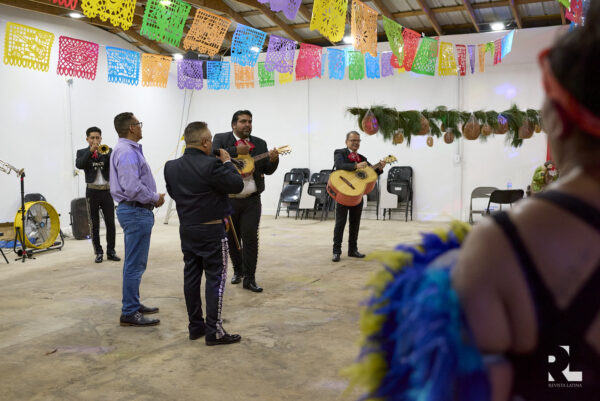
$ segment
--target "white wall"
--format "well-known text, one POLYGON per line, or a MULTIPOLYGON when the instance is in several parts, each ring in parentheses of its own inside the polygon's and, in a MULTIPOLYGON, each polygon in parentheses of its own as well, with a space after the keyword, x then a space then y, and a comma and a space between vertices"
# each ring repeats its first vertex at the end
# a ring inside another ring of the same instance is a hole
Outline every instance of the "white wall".
MULTIPOLYGON (((254 115, 254 133, 267 141, 270 147, 291 144, 293 153, 282 157, 278 171, 267 179, 267 189, 262 197, 264 214, 274 214, 284 173, 294 167, 309 167, 312 172, 332 167, 333 150, 344 146, 345 132, 358 128, 356 119, 345 112, 347 107, 382 104, 400 109, 425 109, 440 105, 468 110, 487 109, 503 110, 515 102, 521 108, 540 108, 542 95, 535 55, 550 44, 559 31, 557 27, 522 30, 516 33, 512 51, 500 66, 486 65, 486 72, 464 77, 431 77, 407 73, 379 80, 339 81, 325 78, 280 85, 268 88, 236 89, 224 91, 182 91, 177 88, 176 69, 173 64, 167 89, 107 83, 105 50, 101 47, 96 81, 89 81, 75 78, 71 88, 63 77, 56 75, 59 35, 66 35, 106 45, 135 49, 115 36, 75 20, 62 19, 0 6, 0 32, 4 32, 7 21, 11 21, 50 31, 56 35, 48 73, 0 64, 0 118, 3 124, 0 133, 0 159, 26 170, 26 192, 41 192, 61 212, 63 229, 67 227, 71 200, 85 194, 84 176, 73 177, 75 150, 86 146, 84 130, 93 125, 103 128, 103 141, 112 146, 117 138, 111 120, 121 111, 132 111, 144 124, 144 152, 153 170, 159 189, 164 191, 163 164, 174 155, 182 129, 188 121, 205 120, 214 133, 230 130, 231 115, 238 109, 250 109, 254 115), (184 105, 189 102, 189 117, 184 105)), ((534 169, 545 160, 546 142, 544 134, 537 134, 518 149, 504 146, 504 136, 492 138, 486 143, 463 141, 449 145, 438 139, 432 148, 425 146, 425 138, 415 138, 410 148, 385 142, 380 135, 370 136, 362 134, 361 152, 373 162, 388 154, 396 155, 400 165, 411 165, 415 172, 415 219, 465 218, 471 189, 483 185, 505 187, 510 180, 514 188, 526 188, 534 169)), ((15 175, 0 175, 0 221, 12 221, 19 206, 19 183, 15 175)), ((476 44, 497 39, 506 33, 472 34, 441 38, 453 43, 476 44)), ((380 50, 390 50, 387 44, 379 43, 380 50)), ((164 206, 158 213, 165 214, 164 206)))

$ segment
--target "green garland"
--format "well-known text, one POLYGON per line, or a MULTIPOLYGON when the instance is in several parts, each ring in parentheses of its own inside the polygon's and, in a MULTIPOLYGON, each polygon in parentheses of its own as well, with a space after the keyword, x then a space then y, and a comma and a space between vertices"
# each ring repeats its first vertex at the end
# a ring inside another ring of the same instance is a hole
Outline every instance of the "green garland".
MULTIPOLYGON (((358 125, 362 128, 362 121, 366 113, 370 110, 376 117, 379 127, 379 131, 383 136, 385 140, 392 140, 395 134, 401 130, 409 147, 411 138, 421 132, 423 127, 421 117, 425 118, 429 124, 429 131, 424 135, 431 135, 439 138, 447 132, 451 132, 455 138, 460 138, 462 134, 462 128, 473 115, 482 128, 486 123, 492 129, 492 133, 505 131, 506 140, 512 147, 520 147, 524 141, 519 135, 519 129, 526 129, 539 131, 541 125, 540 110, 529 109, 523 111, 513 104, 509 109, 501 112, 481 110, 470 112, 448 109, 443 105, 431 110, 416 111, 418 110, 401 111, 381 105, 375 105, 368 108, 348 107, 347 112, 358 117, 358 125), (502 126, 499 119, 507 125, 502 126)), ((480 134, 478 139, 482 142, 487 141, 487 136, 480 134)))

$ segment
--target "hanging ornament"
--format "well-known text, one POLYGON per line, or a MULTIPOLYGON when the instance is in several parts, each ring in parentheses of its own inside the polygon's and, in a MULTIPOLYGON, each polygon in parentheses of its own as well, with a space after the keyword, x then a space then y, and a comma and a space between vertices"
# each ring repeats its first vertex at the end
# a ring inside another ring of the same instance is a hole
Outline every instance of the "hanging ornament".
POLYGON ((540 133, 542 131, 541 126, 540 124, 535 124, 535 125, 534 129, 535 133, 540 133))
POLYGON ((428 136, 426 142, 429 147, 432 147, 434 142, 434 141, 432 136, 428 136))
POLYGON ((421 128, 417 135, 423 135, 427 134, 430 130, 430 127, 429 122, 426 117, 425 118, 422 114, 420 118, 421 128))
POLYGON ((440 131, 443 133, 445 133, 447 130, 445 125, 443 121, 440 126, 440 131))
POLYGON ((519 138, 523 139, 527 139, 532 137, 534 132, 534 128, 529 122, 526 118, 520 128, 519 127, 518 134, 519 138))
POLYGON ((446 132, 443 137, 444 141, 446 144, 450 144, 454 142, 455 137, 451 130, 447 132, 446 132))
POLYGON ((369 135, 373 135, 379 131, 379 125, 376 117, 374 114, 371 109, 369 109, 363 118, 361 126, 362 130, 369 135))
POLYGON ((464 125, 463 129, 463 133, 464 137, 468 140, 474 140, 478 138, 480 134, 480 127, 479 123, 475 117, 472 113, 467 123, 464 125))
POLYGON ((485 136, 489 136, 492 132, 492 129, 490 125, 486 122, 481 127, 481 135, 485 136))
POLYGON ((404 140, 403 130, 397 130, 393 137, 393 144, 395 145, 402 144, 404 140))
POLYGON ((509 130, 508 121, 506 118, 501 115, 498 115, 498 126, 492 131, 496 134, 500 135, 504 134, 509 130))

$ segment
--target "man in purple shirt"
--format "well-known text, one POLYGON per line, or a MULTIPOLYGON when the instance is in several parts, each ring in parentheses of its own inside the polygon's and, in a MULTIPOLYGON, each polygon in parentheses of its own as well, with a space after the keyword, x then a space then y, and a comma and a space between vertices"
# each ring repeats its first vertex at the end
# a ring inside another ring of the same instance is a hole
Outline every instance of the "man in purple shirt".
POLYGON ((118 204, 117 215, 120 224, 123 229, 125 238, 125 254, 123 272, 123 286, 122 313, 120 319, 120 326, 150 326, 159 324, 161 320, 146 318, 143 314, 157 313, 159 309, 155 307, 147 307, 141 304, 139 298, 139 289, 142 275, 146 269, 150 244, 151 233, 154 222, 153 208, 161 206, 164 202, 165 193, 159 194, 156 190, 156 185, 149 166, 144 157, 141 146, 138 142, 142 139, 142 124, 130 111, 115 116, 114 125, 119 137, 117 144, 114 148, 110 160, 110 191, 113 198, 118 204))

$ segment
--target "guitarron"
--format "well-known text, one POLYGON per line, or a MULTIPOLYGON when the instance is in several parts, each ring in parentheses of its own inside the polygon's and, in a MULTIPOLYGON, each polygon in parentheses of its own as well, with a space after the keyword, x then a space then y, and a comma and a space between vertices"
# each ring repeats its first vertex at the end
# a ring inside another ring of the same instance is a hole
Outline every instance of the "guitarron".
MULTIPOLYGON (((381 166, 381 161, 375 165, 353 171, 337 170, 331 173, 327 185, 327 192, 336 202, 346 206, 355 206, 360 203, 364 195, 369 193, 374 189, 377 178, 377 173, 373 170, 381 166)), ((395 156, 389 155, 382 160, 389 164, 397 161, 395 156)))

